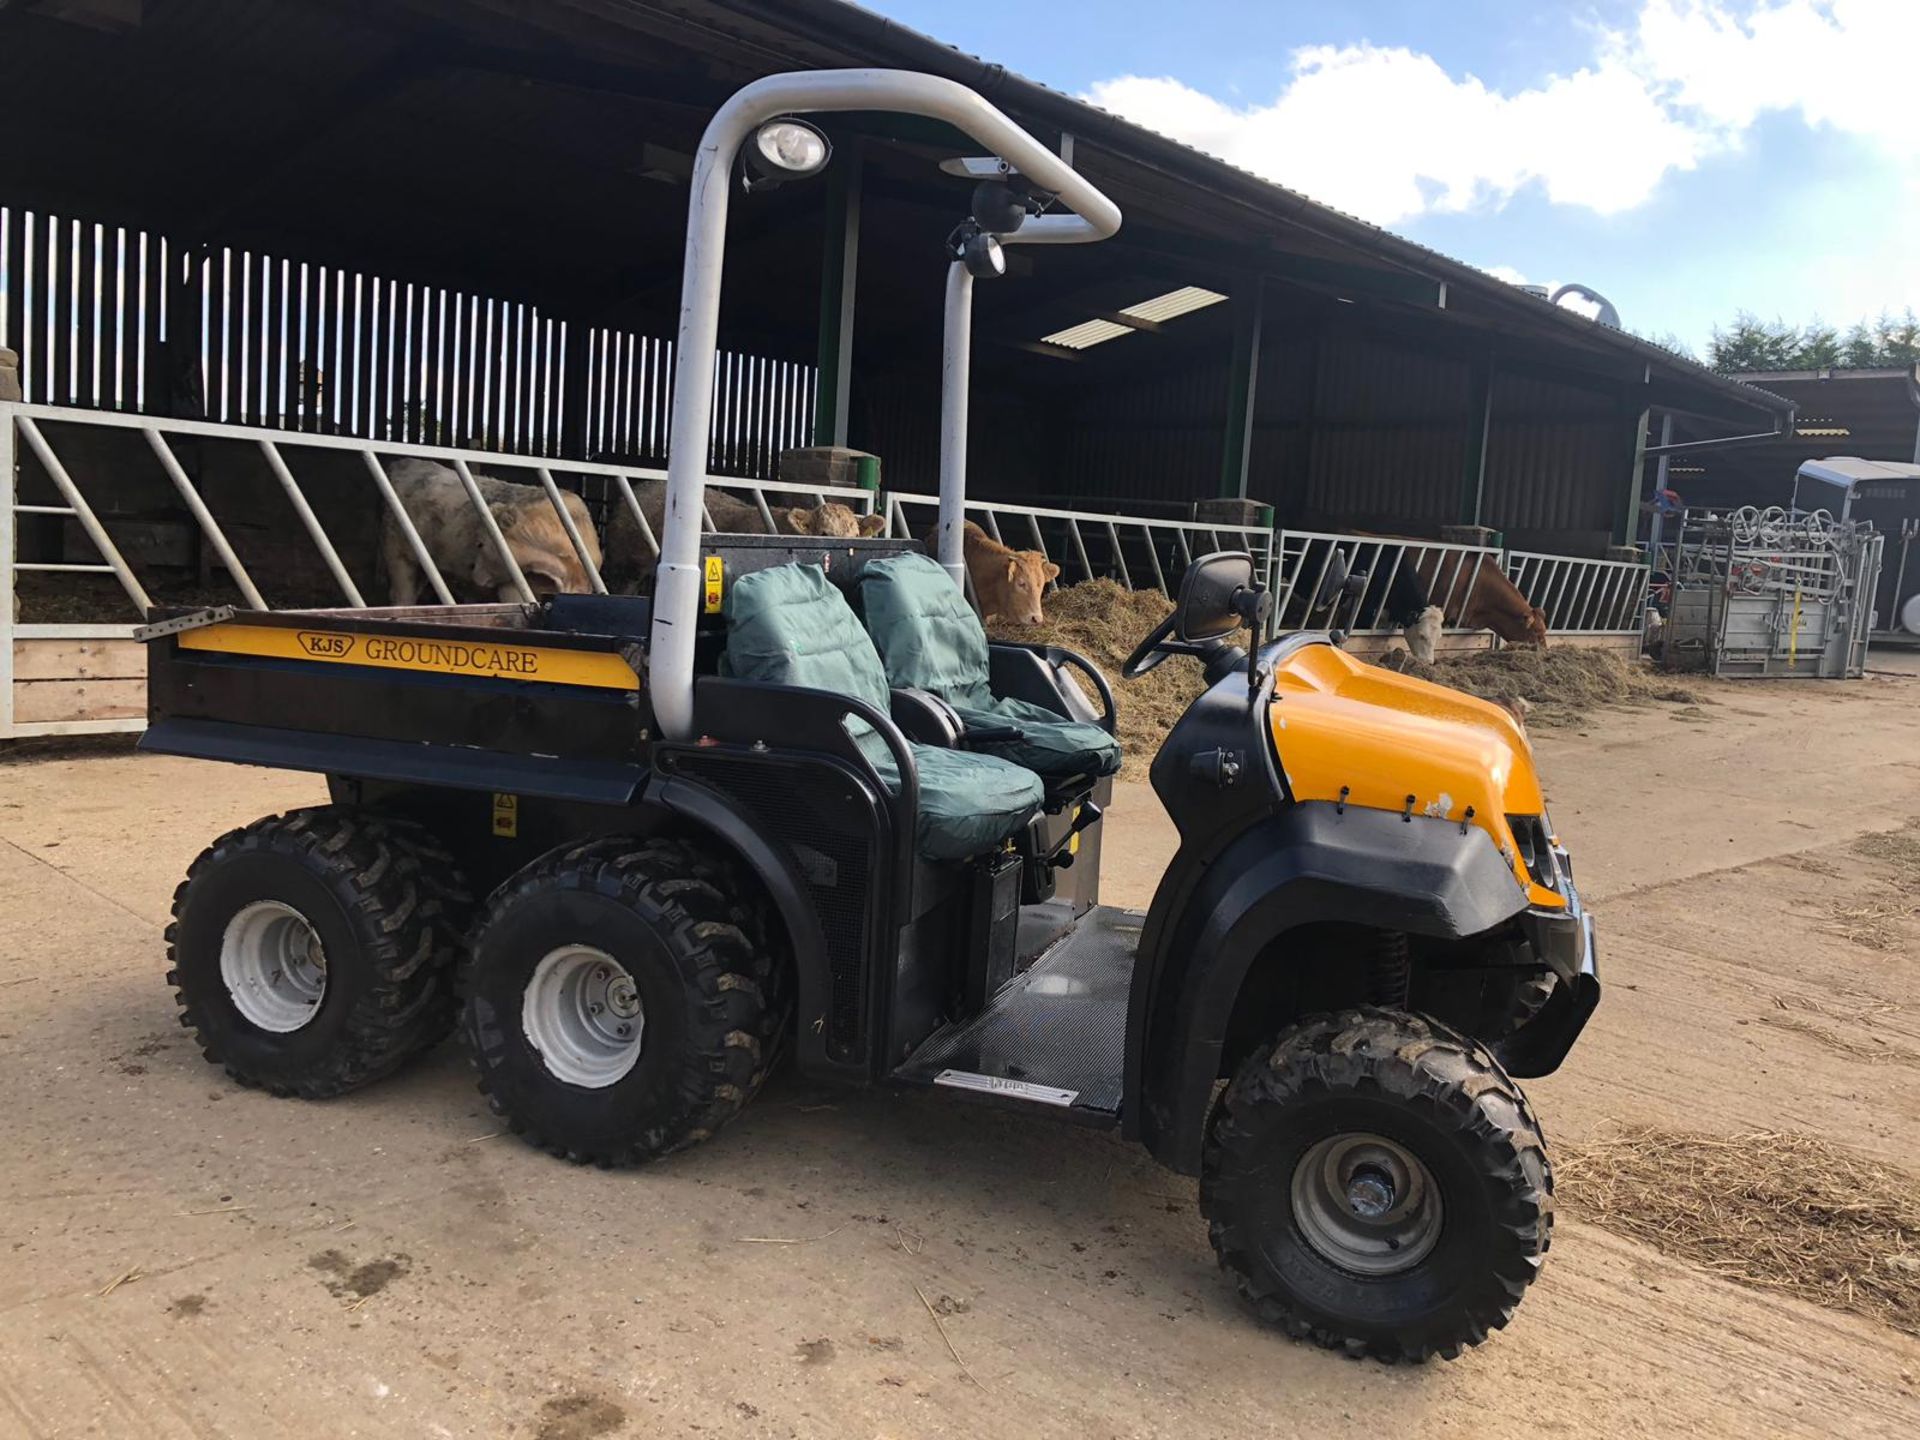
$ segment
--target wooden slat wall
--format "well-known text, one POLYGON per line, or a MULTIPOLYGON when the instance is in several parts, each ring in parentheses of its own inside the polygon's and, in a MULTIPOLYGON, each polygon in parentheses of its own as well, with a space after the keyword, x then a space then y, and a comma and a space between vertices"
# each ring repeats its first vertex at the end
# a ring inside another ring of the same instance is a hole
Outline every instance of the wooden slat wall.
MULTIPOLYGON (((24 397, 34 403, 179 414, 194 410, 178 382, 196 368, 204 416, 232 423, 558 457, 584 436, 586 455, 660 464, 666 456, 673 345, 667 339, 573 325, 532 305, 221 246, 170 244, 165 237, 84 218, 0 206, 0 343, 20 351, 24 397), (568 416, 565 380, 570 343, 584 345, 586 415, 568 416), (188 353, 170 358, 169 342, 188 353)), ((771 479, 781 449, 809 443, 815 378, 811 365, 725 351, 719 359, 710 463, 718 473, 771 479)))

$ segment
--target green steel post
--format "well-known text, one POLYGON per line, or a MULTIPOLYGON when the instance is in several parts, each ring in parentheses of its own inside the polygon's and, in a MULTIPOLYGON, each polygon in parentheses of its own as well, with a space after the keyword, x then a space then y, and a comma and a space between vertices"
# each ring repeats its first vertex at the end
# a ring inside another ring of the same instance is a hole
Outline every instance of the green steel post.
POLYGON ((1264 288, 1259 276, 1247 276, 1234 289, 1235 322, 1227 417, 1219 495, 1226 498, 1246 498, 1255 418, 1264 288))
POLYGON ((863 159, 859 141, 848 141, 840 145, 828 170, 818 350, 818 379, 814 434, 816 445, 847 445, 857 274, 863 159))
POLYGON ((1480 526, 1482 519, 1487 451, 1493 402, 1493 365, 1490 357, 1481 357, 1472 363, 1468 403, 1466 411, 1467 439, 1459 511, 1459 523, 1480 526))

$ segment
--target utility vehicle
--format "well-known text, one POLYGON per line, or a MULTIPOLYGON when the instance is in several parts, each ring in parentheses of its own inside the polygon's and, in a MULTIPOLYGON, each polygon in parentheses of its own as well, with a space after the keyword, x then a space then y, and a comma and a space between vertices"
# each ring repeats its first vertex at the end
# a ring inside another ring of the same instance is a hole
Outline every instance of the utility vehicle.
POLYGON ((1322 633, 1267 636, 1270 609, 1246 554, 1213 553, 1187 569, 1175 613, 1126 662, 1129 678, 1178 655, 1211 681, 1152 761, 1151 785, 1179 830, 1180 846, 1147 912, 1098 904, 1102 829, 1119 761, 1110 684, 1086 659, 1060 647, 989 644, 959 588, 971 287, 1006 243, 1098 241, 1121 222, 1108 198, 973 92, 922 74, 856 70, 775 76, 739 91, 707 128, 693 175, 672 433, 707 435, 726 210, 744 145, 754 185, 825 159, 804 112, 890 109, 948 121, 993 157, 957 167, 984 177, 950 242, 938 564, 913 540, 701 535, 702 445, 673 447, 661 564, 653 598, 561 595, 538 604, 286 613, 217 610, 153 617, 147 750, 326 773, 333 803, 237 829, 201 854, 177 894, 168 940, 182 1022, 236 1079, 286 1095, 327 1098, 388 1074, 457 1027, 504 1123, 554 1154, 600 1165, 650 1161, 710 1136, 744 1107, 783 1052, 814 1082, 911 1086, 1121 1131, 1174 1171, 1197 1176, 1213 1246, 1259 1314, 1297 1336, 1391 1360, 1454 1354, 1506 1322, 1549 1248, 1552 1179, 1539 1125, 1514 1080, 1557 1067, 1599 996, 1592 937, 1521 733, 1499 708, 1349 659, 1322 633))

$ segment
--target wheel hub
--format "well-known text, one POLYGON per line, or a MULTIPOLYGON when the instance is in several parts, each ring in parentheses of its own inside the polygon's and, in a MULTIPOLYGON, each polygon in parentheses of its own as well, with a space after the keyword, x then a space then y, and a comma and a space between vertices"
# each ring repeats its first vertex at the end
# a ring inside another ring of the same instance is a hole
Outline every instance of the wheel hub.
POLYGON ((247 1022, 265 1031, 284 1034, 299 1030, 312 1020, 325 996, 328 971, 323 944, 311 922, 298 909, 278 900, 259 900, 242 907, 229 920, 222 934, 220 961, 222 979, 235 1008, 247 1022))
POLYGON ((1348 1272, 1371 1276, 1392 1275, 1414 1267, 1432 1251, 1444 1222, 1440 1193, 1424 1163, 1404 1146, 1378 1135, 1352 1132, 1326 1138, 1311 1146, 1295 1167, 1291 1188, 1293 1215, 1304 1239, 1319 1255, 1348 1272))
POLYGON ((1382 1168, 1371 1165, 1364 1165, 1356 1168, 1347 1185, 1347 1200, 1350 1208, 1356 1216, 1364 1220, 1377 1221, 1392 1211, 1395 1198, 1395 1191, 1391 1176, 1382 1168))
POLYGON ((612 1085, 629 1073, 640 1056, 644 1026, 644 1010, 636 982, 623 966, 605 951, 583 944, 557 947, 541 959, 523 992, 522 1029, 530 1045, 539 1053, 548 1072, 563 1083, 596 1089, 612 1085))

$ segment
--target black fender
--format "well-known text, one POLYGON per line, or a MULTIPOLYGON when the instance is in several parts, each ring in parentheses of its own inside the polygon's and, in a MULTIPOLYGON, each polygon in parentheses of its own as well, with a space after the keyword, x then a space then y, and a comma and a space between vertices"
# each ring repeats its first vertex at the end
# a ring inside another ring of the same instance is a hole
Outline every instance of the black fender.
POLYGON ((1527 908, 1527 895, 1486 830, 1456 822, 1318 802, 1290 805, 1249 825, 1213 857, 1183 846, 1157 892, 1144 930, 1129 1001, 1124 1127, 1164 1164, 1181 1173, 1198 1173, 1205 1124, 1236 999, 1253 964, 1284 932, 1312 922, 1341 921, 1435 937, 1463 938, 1491 930, 1527 908))
POLYGON ((849 1067, 828 1057, 823 1029, 811 1023, 811 1017, 825 1015, 829 1003, 830 971, 822 924, 804 881, 749 816, 724 794, 694 780, 655 773, 647 786, 644 799, 708 833, 737 854, 764 886, 784 926, 795 968, 798 1064, 807 1074, 843 1076, 865 1074, 864 1061, 849 1067))

